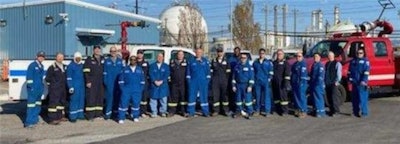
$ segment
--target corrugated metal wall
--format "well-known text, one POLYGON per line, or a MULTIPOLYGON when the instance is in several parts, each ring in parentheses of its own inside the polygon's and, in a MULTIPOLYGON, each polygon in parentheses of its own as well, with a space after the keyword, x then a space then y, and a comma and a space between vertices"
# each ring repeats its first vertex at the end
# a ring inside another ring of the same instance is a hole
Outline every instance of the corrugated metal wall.
MULTIPOLYGON (((85 52, 85 47, 79 40, 76 36, 75 28, 81 28, 100 29, 113 30, 115 31, 115 35, 111 37, 107 38, 102 42, 94 39, 92 44, 96 44, 96 42, 107 43, 119 43, 121 35, 121 31, 119 23, 123 21, 137 21, 139 20, 108 13, 105 12, 78 6, 71 4, 66 4, 65 8, 69 15, 70 21, 66 27, 66 52, 71 54, 78 50, 84 54, 85 52), (115 24, 115 26, 105 26, 109 24, 115 24)), ((158 24, 147 22, 147 24, 151 24, 146 28, 128 28, 128 43, 137 44, 159 44, 159 33, 157 28, 158 24)), ((88 54, 90 55, 92 50, 91 46, 87 46, 88 48, 88 54)))
MULTIPOLYGON (((72 56, 75 51, 79 51, 85 54, 85 47, 88 47, 88 52, 91 52, 91 46, 87 46, 82 44, 76 35, 75 28, 104 29, 115 30, 115 35, 105 39, 100 43, 118 43, 120 39, 120 35, 121 31, 119 26, 105 26, 108 24, 118 24, 122 21, 134 21, 134 19, 87 8, 65 3, 66 2, 60 2, 56 3, 9 8, 0 9, 0 19, 7 19, 7 26, 0 29, 0 58, 8 56, 11 59, 34 59, 37 51, 44 50, 50 59, 57 52, 62 52, 66 54, 66 56, 72 56), (59 13, 68 13, 69 20, 67 23, 63 23, 59 13), (47 25, 44 21, 47 15, 54 17, 54 23, 47 25)), ((137 28, 128 28, 128 43, 139 44, 159 44, 159 33, 157 28, 158 24, 147 22, 151 25, 145 29, 137 28)), ((94 45, 99 42, 91 41, 94 45)))
MULTIPOLYGON (((31 59, 35 58, 37 51, 42 50, 46 52, 49 56, 53 55, 57 52, 64 52, 65 47, 64 40, 65 39, 64 30, 65 30, 62 25, 46 25, 44 22, 46 15, 52 15, 57 14, 64 11, 64 7, 62 3, 51 3, 53 4, 41 5, 37 5, 22 7, 0 9, 1 17, 7 21, 7 26, 2 28, 1 29, 1 41, 0 45, 1 51, 8 51, 8 55, 10 59, 31 59)), ((54 17, 54 20, 57 21, 59 17, 54 17)))

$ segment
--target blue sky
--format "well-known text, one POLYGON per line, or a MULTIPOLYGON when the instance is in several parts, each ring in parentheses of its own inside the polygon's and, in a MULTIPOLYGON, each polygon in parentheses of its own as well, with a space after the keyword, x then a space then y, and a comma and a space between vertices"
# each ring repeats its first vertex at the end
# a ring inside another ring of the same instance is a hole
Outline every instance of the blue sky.
MULTIPOLYGON (((340 9, 340 18, 342 21, 346 20, 350 20, 355 24, 359 24, 365 21, 373 21, 378 17, 381 10, 382 9, 377 0, 252 0, 255 5, 254 15, 256 22, 263 26, 262 28, 264 31, 264 14, 263 9, 266 4, 269 8, 268 23, 268 29, 273 30, 273 12, 272 10, 274 5, 279 5, 281 6, 286 3, 288 5, 289 9, 287 20, 287 31, 293 31, 293 9, 298 9, 297 20, 297 31, 305 31, 306 27, 310 25, 311 21, 311 11, 314 10, 321 9, 323 12, 324 21, 328 20, 331 24, 333 20, 333 9, 336 4, 340 9)), ((228 16, 230 12, 230 0, 192 0, 199 5, 206 20, 209 27, 209 32, 221 31, 221 28, 226 29, 229 22, 228 16)), ((138 10, 142 14, 153 17, 158 17, 162 11, 170 5, 175 0, 139 0, 139 6, 143 8, 138 10)), ((117 4, 118 9, 129 11, 132 11, 135 4, 135 0, 82 0, 84 1, 105 6, 109 6, 113 3, 117 4)), ((382 17, 383 18, 391 22, 396 27, 400 27, 400 16, 397 14, 400 9, 400 0, 392 0, 396 7, 395 9, 386 10, 382 17)), ((24 0, 0 0, 0 4, 20 2, 24 0)), ((281 29, 281 21, 282 16, 280 10, 279 19, 279 32, 281 29)), ((233 0, 233 6, 241 0, 233 0)), ((216 36, 221 36, 219 32, 216 36)), ((36 1, 34 0, 25 0, 28 1, 36 1)))

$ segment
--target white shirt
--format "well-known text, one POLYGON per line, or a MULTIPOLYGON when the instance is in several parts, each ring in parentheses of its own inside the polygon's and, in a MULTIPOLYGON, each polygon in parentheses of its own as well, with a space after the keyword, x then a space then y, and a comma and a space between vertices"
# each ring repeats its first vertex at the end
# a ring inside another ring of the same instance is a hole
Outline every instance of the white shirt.
POLYGON ((135 73, 136 66, 130 66, 130 67, 133 73, 134 71, 135 73))
POLYGON ((160 69, 162 64, 163 63, 157 63, 158 69, 160 69))

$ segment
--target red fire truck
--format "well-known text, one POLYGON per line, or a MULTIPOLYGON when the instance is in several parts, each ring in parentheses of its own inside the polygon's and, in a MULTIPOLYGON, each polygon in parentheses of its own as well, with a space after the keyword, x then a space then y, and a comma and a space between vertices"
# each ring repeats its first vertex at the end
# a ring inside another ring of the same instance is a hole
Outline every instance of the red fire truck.
MULTIPOLYGON (((366 50, 366 56, 370 62, 370 67, 371 67, 368 85, 371 90, 380 89, 384 87, 399 90, 400 88, 400 55, 395 55, 391 40, 385 35, 391 34, 393 30, 393 26, 389 22, 377 20, 373 22, 366 22, 358 26, 356 31, 352 33, 336 33, 329 39, 321 41, 306 52, 305 59, 309 72, 314 61, 313 58, 313 53, 320 53, 322 58, 321 60, 324 65, 327 61, 327 57, 329 50, 335 53, 336 60, 340 61, 343 64, 341 85, 338 87, 341 94, 341 98, 343 102, 352 98, 349 94, 351 90, 351 86, 348 80, 347 76, 350 60, 357 55, 355 54, 360 47, 366 50), (377 27, 381 27, 384 29, 376 36, 370 36, 369 32, 375 29, 377 27)), ((293 64, 295 59, 290 59, 288 63, 293 64)))

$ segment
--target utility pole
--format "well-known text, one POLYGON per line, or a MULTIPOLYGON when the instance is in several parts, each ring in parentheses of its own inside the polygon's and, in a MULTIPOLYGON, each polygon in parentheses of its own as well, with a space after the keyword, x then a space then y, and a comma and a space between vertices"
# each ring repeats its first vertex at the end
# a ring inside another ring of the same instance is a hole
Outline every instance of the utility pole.
POLYGON ((282 36, 283 42, 282 40, 283 44, 282 42, 283 47, 286 47, 286 41, 287 37, 286 34, 287 36, 286 31, 286 26, 287 10, 287 6, 288 8, 287 4, 284 4, 282 8, 283 12, 282 27, 282 32, 283 38, 282 36))
POLYGON ((277 49, 278 47, 278 37, 277 39, 278 31, 278 17, 277 19, 278 12, 278 8, 279 8, 276 4, 274 7, 274 48, 277 49))
POLYGON ((139 8, 138 4, 138 0, 136 0, 135 3, 135 13, 138 14, 138 10, 139 8))
MULTIPOLYGON (((265 15, 265 26, 264 30, 265 28, 264 39, 264 48, 267 49, 268 49, 268 7, 265 3, 264 9, 265 15)), ((271 53, 271 49, 269 52, 271 53)))
POLYGON ((294 18, 294 44, 293 42, 294 48, 296 48, 297 44, 297 14, 298 10, 296 9, 293 10, 294 18))

